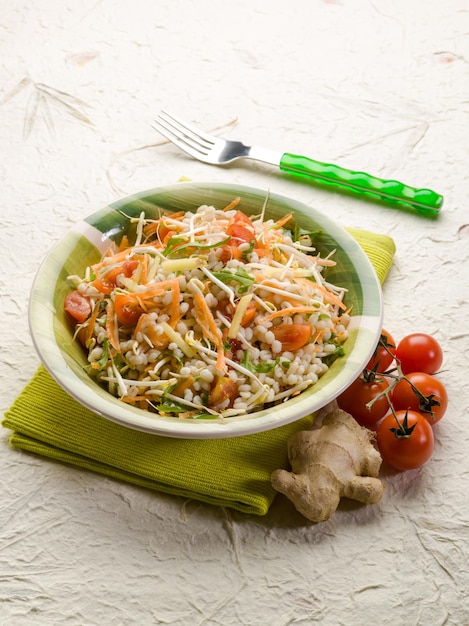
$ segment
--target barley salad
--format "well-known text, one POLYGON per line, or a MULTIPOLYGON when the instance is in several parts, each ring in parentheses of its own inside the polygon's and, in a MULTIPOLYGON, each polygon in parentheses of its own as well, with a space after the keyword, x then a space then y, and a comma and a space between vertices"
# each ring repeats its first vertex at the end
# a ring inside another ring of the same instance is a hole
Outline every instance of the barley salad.
POLYGON ((243 212, 241 199, 236 198, 221 210, 205 204, 195 210, 161 214, 157 219, 146 218, 145 212, 128 220, 135 222, 135 239, 131 242, 125 235, 119 245, 112 244, 99 262, 86 268, 84 275, 67 277, 73 289, 65 297, 64 309, 75 324, 75 339, 81 343, 87 355, 89 374, 124 403, 164 415, 186 419, 227 418, 251 413, 283 402, 315 384, 342 351, 350 318, 344 299, 346 288, 326 282, 324 269, 335 265, 333 252, 324 258, 314 248, 314 233, 301 231, 289 214, 276 221, 264 217, 266 202, 258 215, 250 217, 243 212))

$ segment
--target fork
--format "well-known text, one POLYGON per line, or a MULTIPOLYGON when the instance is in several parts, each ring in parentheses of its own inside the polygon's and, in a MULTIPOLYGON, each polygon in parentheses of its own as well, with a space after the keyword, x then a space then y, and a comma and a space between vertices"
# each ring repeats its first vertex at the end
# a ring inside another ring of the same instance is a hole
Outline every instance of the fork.
POLYGON ((199 130, 194 126, 163 110, 151 126, 172 143, 195 159, 214 165, 224 165, 239 159, 250 159, 265 162, 279 167, 281 171, 306 178, 320 185, 329 186, 338 190, 352 192, 393 204, 399 207, 415 209, 421 213, 435 217, 443 203, 443 196, 429 189, 423 188, 414 188, 397 181, 378 178, 364 172, 349 170, 336 165, 320 162, 307 157, 288 153, 275 152, 261 147, 247 146, 241 142, 221 139, 199 130))

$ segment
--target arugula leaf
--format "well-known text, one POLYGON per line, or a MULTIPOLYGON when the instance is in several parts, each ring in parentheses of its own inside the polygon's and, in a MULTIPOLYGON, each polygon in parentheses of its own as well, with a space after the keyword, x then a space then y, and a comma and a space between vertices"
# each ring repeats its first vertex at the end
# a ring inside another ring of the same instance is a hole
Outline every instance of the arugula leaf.
POLYGON ((334 352, 322 358, 323 361, 328 367, 331 366, 334 361, 338 358, 345 355, 345 349, 340 345, 338 346, 337 346, 334 352))
POLYGON ((222 270, 217 272, 213 272, 213 275, 219 280, 224 283, 228 283, 234 281, 240 283, 240 287, 237 289, 240 294, 247 292, 249 288, 255 280, 244 268, 238 268, 234 274, 229 270, 222 270))
POLYGON ((165 257, 169 255, 177 248, 182 244, 188 241, 186 240, 188 239, 181 237, 171 237, 168 241, 166 247, 163 251, 162 253, 165 257))
POLYGON ((253 252, 255 244, 255 240, 251 240, 249 244, 249 248, 247 249, 242 252, 242 259, 247 262, 249 259, 249 255, 253 252))
POLYGON ((322 233, 322 229, 311 230, 307 230, 302 228, 296 223, 294 229, 292 233, 292 237, 293 241, 298 241, 302 237, 309 236, 313 242, 314 237, 322 233))
POLYGON ((171 400, 166 399, 164 402, 160 402, 156 407, 160 413, 172 413, 177 414, 185 412, 189 410, 187 406, 176 402, 171 400))
POLYGON ((219 414, 213 414, 206 412, 201 411, 201 412, 195 414, 191 416, 193 420, 194 419, 217 419, 219 416, 219 414))
POLYGON ((109 343, 108 339, 105 338, 102 344, 103 352, 98 362, 99 364, 99 371, 102 371, 106 366, 108 362, 109 358, 109 343))
POLYGON ((183 250, 189 248, 199 249, 200 250, 216 248, 225 244, 231 239, 231 235, 225 239, 221 241, 211 244, 203 244, 199 242, 195 242, 187 241, 187 239, 182 237, 173 237, 168 240, 165 250, 161 253, 165 256, 169 256, 176 251, 178 253, 183 250))
POLYGON ((248 351, 246 350, 240 364, 247 369, 253 373, 269 373, 273 371, 275 367, 279 362, 279 357, 274 361, 267 362, 263 362, 258 364, 253 364, 250 358, 248 351))

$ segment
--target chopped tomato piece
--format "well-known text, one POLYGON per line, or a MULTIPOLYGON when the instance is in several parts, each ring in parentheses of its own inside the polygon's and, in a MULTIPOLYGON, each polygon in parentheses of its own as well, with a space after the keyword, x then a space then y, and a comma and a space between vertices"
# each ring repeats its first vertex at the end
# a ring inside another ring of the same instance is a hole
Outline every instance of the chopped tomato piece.
POLYGON ((253 240, 255 240, 255 235, 253 230, 244 225, 240 223, 235 222, 230 224, 226 230, 228 235, 242 243, 249 243, 253 240))
POLYGON ((64 301, 64 309, 77 323, 84 323, 91 313, 91 305, 88 298, 82 295, 79 291, 75 290, 67 295, 64 301))
POLYGON ((99 291, 107 295, 111 294, 117 285, 117 277, 122 274, 127 277, 131 277, 135 269, 138 267, 139 261, 135 259, 126 259, 122 264, 107 271, 102 276, 98 276, 93 282, 93 286, 99 291))
POLYGON ((135 270, 138 266, 140 262, 136 259, 129 258, 131 259, 126 259, 122 265, 122 272, 126 277, 130 278, 135 270))
POLYGON ((252 231, 254 228, 253 224, 249 216, 238 210, 235 214, 234 218, 234 222, 239 223, 243 223, 249 225, 252 231))
POLYGON ((276 326, 271 329, 275 337, 275 339, 281 342, 283 351, 292 351, 302 348, 309 340, 312 333, 312 327, 308 324, 280 324, 282 325, 276 326))
POLYGON ((144 312, 136 298, 124 294, 120 294, 115 297, 114 302, 115 311, 118 321, 125 326, 131 326, 135 325, 140 317, 144 312))
POLYGON ((236 383, 230 378, 226 376, 219 376, 216 380, 214 385, 211 390, 209 396, 209 407, 215 410, 222 410, 233 406, 234 401, 238 395, 238 389, 236 383))

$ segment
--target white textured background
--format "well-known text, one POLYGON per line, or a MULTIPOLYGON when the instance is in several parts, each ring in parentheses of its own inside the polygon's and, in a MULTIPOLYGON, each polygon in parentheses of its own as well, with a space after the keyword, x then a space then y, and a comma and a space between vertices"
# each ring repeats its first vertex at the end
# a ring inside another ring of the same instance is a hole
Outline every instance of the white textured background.
POLYGON ((280 496, 266 517, 258 518, 161 495, 11 450, 4 430, 0 443, 0 625, 17 626, 64 624, 72 626, 229 625, 458 626, 469 625, 469 429, 468 425, 469 209, 469 6, 466 0, 233 0, 230 4, 215 0, 43 0, 0 0, 0 258, 0 410, 6 410, 39 365, 26 326, 28 295, 37 266, 52 244, 77 220, 122 195, 176 181, 181 177, 247 184, 290 195, 330 214, 337 222, 390 234, 398 244, 395 265, 385 286, 385 325, 397 339, 414 330, 435 334, 446 351, 443 378, 451 397, 447 416, 435 427, 436 447, 433 459, 420 471, 385 476, 386 488, 382 503, 369 507, 342 506, 328 523, 309 524, 280 496), (162 107, 171 110, 209 130, 224 126, 223 135, 279 150, 301 153, 418 186, 429 186, 445 195, 445 205, 437 221, 323 191, 285 177, 267 166, 242 164, 221 170, 191 161, 171 146, 163 145, 149 125, 162 107))

